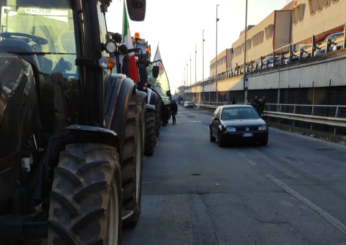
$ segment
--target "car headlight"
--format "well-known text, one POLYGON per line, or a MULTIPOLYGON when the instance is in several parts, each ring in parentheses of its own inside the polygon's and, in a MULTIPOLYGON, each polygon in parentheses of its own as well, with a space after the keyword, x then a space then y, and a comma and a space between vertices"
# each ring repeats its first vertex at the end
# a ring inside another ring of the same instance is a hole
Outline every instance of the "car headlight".
POLYGON ((232 127, 228 127, 227 126, 226 131, 231 132, 235 132, 238 130, 236 128, 232 127))
POLYGON ((261 126, 257 129, 261 131, 266 131, 267 130, 267 126, 261 126))

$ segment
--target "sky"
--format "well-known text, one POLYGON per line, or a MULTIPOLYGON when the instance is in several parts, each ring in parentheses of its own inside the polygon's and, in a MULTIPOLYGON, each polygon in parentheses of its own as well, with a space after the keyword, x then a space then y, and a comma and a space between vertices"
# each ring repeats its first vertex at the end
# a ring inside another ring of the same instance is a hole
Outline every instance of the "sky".
MULTIPOLYGON (((245 0, 177 0, 173 1, 163 0, 147 0, 146 17, 143 22, 135 22, 130 20, 130 28, 132 36, 136 32, 140 32, 140 36, 151 44, 153 59, 158 43, 166 71, 171 85, 171 91, 174 93, 177 88, 182 85, 183 79, 188 80, 189 84, 195 82, 195 67, 197 75, 196 80, 201 82, 202 78, 202 33, 204 28, 204 76, 206 79, 209 75, 209 69, 210 61, 216 56, 216 5, 219 4, 218 11, 218 47, 217 51, 220 53, 224 50, 232 47, 232 43, 236 41, 239 37, 240 32, 245 29, 245 0), (187 66, 188 76, 183 71, 187 66), (191 74, 190 73, 190 54, 191 56, 191 74), (197 51, 195 60, 195 46, 197 51)), ((279 10, 287 4, 288 0, 248 0, 248 25, 255 25, 266 17, 275 10, 279 10)), ((107 20, 108 31, 121 33, 122 29, 123 7, 123 0, 113 0, 106 16, 107 20)))

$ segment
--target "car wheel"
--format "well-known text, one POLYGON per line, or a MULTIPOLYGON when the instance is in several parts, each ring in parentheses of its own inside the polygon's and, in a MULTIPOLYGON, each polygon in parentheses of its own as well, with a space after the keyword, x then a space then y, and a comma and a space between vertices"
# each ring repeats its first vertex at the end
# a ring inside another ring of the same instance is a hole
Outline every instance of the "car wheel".
POLYGON ((224 145, 224 139, 223 141, 221 132, 219 132, 218 137, 218 143, 219 147, 223 147, 224 145))
POLYGON ((210 142, 215 142, 216 139, 215 138, 212 134, 212 130, 210 128, 210 142))

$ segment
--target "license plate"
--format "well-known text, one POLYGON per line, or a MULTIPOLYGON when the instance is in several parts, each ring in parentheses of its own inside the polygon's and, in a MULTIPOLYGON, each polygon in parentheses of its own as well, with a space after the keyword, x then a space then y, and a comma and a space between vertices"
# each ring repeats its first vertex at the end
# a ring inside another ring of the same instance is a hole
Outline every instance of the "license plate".
POLYGON ((253 137, 253 133, 245 133, 244 132, 243 137, 253 137))

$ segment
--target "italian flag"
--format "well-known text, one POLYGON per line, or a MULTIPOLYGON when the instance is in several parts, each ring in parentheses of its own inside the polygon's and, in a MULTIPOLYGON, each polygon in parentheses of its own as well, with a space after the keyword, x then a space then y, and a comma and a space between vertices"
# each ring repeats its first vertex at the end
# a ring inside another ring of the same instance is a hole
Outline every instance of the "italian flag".
MULTIPOLYGON (((132 39, 130 31, 129 22, 127 12, 125 5, 125 1, 124 3, 124 7, 123 22, 123 28, 122 32, 123 37, 122 42, 126 45, 128 49, 132 49, 133 47, 132 39)), ((132 52, 128 54, 129 56, 129 77, 135 81, 136 82, 140 81, 139 80, 138 72, 137 68, 135 55, 134 52, 132 52)))

